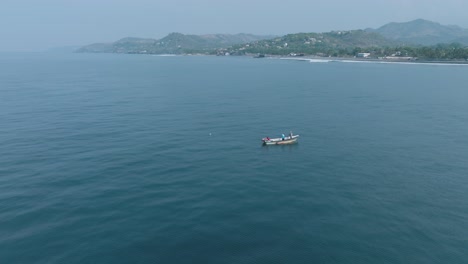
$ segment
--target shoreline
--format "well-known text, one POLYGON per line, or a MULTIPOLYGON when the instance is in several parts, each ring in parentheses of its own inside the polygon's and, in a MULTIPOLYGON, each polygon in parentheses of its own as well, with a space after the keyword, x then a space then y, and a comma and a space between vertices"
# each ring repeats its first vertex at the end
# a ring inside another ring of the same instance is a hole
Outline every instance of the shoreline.
POLYGON ((392 58, 392 59, 366 58, 344 57, 329 57, 307 56, 296 57, 290 56, 266 56, 263 58, 271 58, 285 60, 292 60, 314 62, 334 62, 357 63, 371 63, 394 64, 423 64, 446 65, 468 65, 468 61, 460 60, 421 60, 417 59, 413 60, 392 58))
POLYGON ((146 55, 160 57, 195 56, 222 57, 240 57, 260 59, 273 59, 288 60, 323 63, 330 62, 355 63, 369 63, 392 64, 417 64, 440 65, 464 65, 468 66, 468 60, 439 60, 403 59, 394 58, 390 59, 372 58, 341 57, 330 57, 308 56, 292 56, 270 55, 266 55, 263 57, 257 57, 253 54, 237 55, 226 55, 203 54, 199 53, 187 54, 152 54, 130 53, 106 53, 109 54, 116 54, 139 55, 146 55))

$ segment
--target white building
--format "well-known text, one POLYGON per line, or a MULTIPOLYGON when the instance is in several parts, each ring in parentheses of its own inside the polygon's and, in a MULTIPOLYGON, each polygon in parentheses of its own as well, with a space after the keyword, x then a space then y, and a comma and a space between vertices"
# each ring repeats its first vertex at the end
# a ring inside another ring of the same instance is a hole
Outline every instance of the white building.
POLYGON ((358 53, 356 57, 362 58, 366 58, 370 56, 370 53, 358 53))

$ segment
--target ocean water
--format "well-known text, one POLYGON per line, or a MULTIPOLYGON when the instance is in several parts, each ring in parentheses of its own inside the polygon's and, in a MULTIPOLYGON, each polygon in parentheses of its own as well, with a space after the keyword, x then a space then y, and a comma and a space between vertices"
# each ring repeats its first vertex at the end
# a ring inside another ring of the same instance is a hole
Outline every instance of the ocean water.
POLYGON ((0 263, 355 263, 468 263, 468 66, 316 62, 223 57, 72 54, 0 54, 0 263), (276 137, 291 130, 301 136, 297 145, 261 147, 260 140, 264 136, 276 137))

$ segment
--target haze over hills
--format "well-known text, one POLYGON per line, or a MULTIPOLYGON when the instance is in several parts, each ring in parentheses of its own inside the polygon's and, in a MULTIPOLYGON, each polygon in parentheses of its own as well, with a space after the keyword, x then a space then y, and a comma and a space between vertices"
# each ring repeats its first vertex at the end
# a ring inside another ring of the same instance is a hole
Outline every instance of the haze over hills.
POLYGON ((279 49, 288 50, 292 49, 297 51, 304 48, 304 52, 320 52, 332 48, 345 48, 382 46, 397 45, 398 42, 387 39, 377 33, 360 30, 353 30, 349 31, 336 31, 325 33, 303 33, 289 34, 281 37, 267 36, 258 36, 246 34, 229 35, 225 34, 201 35, 186 35, 179 33, 172 33, 162 39, 124 38, 113 43, 92 44, 79 49, 78 52, 113 53, 139 53, 162 54, 211 53, 240 45, 250 44, 247 50, 251 50, 255 48, 269 48, 288 43, 289 46, 279 49))
POLYGON ((237 34, 233 35, 229 34, 190 35, 185 35, 180 33, 172 33, 161 39, 124 38, 113 43, 101 43, 93 44, 80 48, 77 52, 101 52, 124 53, 146 53, 161 54, 166 53, 177 54, 195 52, 193 51, 200 52, 211 50, 218 48, 223 48, 238 44, 253 42, 265 39, 273 38, 275 36, 261 36, 249 34, 237 34))
POLYGON ((434 45, 442 43, 458 43, 468 45, 468 29, 464 29, 458 26, 450 25, 442 25, 439 23, 421 19, 411 21, 402 23, 389 23, 377 29, 367 29, 367 31, 375 32, 389 39, 398 41, 405 44, 430 45, 434 45))

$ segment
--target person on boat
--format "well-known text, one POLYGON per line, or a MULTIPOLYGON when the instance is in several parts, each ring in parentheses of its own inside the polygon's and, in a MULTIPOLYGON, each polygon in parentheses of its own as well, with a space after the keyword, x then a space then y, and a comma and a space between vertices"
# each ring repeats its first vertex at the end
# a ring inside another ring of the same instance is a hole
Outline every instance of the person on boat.
POLYGON ((270 139, 267 135, 266 140, 269 141, 270 141, 270 139))
POLYGON ((289 134, 291 140, 293 138, 293 134, 291 130, 289 134))
POLYGON ((282 139, 284 142, 285 139, 285 135, 283 133, 282 135, 282 139))

